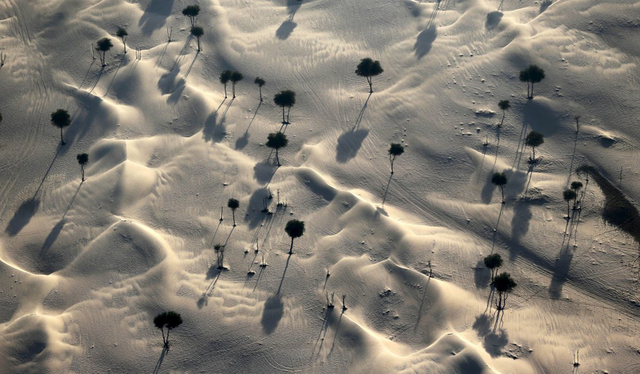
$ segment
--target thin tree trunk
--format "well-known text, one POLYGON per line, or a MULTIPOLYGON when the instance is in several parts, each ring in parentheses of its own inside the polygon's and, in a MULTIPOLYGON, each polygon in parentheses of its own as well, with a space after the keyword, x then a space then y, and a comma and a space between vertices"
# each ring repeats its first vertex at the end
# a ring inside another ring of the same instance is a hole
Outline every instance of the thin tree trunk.
POLYGON ((292 248, 293 249, 294 238, 292 236, 291 240, 291 244, 289 253, 290 255, 293 254, 292 248))
POLYGON ((276 148, 276 160, 278 168, 280 165, 281 167, 279 159, 279 155, 278 148, 276 148))
POLYGON ((200 39, 199 37, 197 38, 198 52, 201 51, 200 43, 200 39))
POLYGON ((166 337, 165 339, 164 328, 163 326, 161 329, 163 341, 163 343, 166 347, 167 342, 166 337))
POLYGON ((233 82, 232 85, 232 97, 235 98, 236 98, 235 89, 235 82, 233 82))
POLYGON ((535 147, 532 147, 532 162, 535 162, 536 158, 535 153, 535 147))
POLYGON ((504 109, 503 111, 503 115, 501 121, 500 126, 502 126, 505 118, 506 113, 504 109))
POLYGON ((287 123, 290 123, 290 114, 291 106, 288 106, 287 115, 287 123))
POLYGON ((60 127, 60 133, 61 141, 61 145, 65 145, 64 139, 63 138, 63 134, 62 127, 60 127))
POLYGON ((166 346, 168 347, 169 345, 169 339, 170 331, 172 330, 168 329, 167 330, 167 335, 165 345, 166 346))
POLYGON ((530 98, 533 99, 534 97, 534 84, 532 81, 531 86, 531 91, 530 98))
POLYGON ((395 156, 391 157, 390 155, 390 162, 391 174, 394 174, 394 164, 395 156))
POLYGON ((235 209, 232 209, 233 224, 234 228, 236 226, 235 219, 235 209))
POLYGON ((84 166, 85 165, 81 165, 82 181, 85 181, 84 166))
POLYGON ((372 84, 372 79, 371 77, 367 77, 368 82, 370 87, 370 93, 373 93, 372 84))
POLYGON ((500 186, 501 189, 502 203, 505 203, 504 194, 504 187, 502 186, 500 186))
POLYGON ((261 86, 259 86, 260 100, 261 103, 263 100, 261 86))
POLYGON ((567 203, 567 220, 569 220, 571 216, 570 215, 570 205, 568 200, 567 203))
POLYGON ((228 97, 227 92, 227 85, 228 84, 224 83, 224 87, 225 99, 228 97))
POLYGON ((286 123, 285 118, 285 108, 283 105, 282 108, 283 122, 282 120, 283 124, 286 123))

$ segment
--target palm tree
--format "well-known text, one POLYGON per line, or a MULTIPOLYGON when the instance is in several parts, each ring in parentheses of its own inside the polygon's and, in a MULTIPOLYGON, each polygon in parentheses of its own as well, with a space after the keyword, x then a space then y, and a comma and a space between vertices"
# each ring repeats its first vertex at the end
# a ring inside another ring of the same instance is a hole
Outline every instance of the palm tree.
POLYGON ((52 125, 56 127, 60 128, 61 145, 65 145, 63 137, 63 128, 67 127, 71 124, 70 115, 66 110, 62 109, 58 109, 58 110, 52 113, 50 119, 52 125))
POLYGON ((235 219, 235 211, 239 206, 239 202, 237 199, 231 198, 228 201, 228 206, 232 211, 233 220, 233 224, 234 228, 236 226, 235 219))
POLYGON ((395 143, 391 143, 390 147, 388 151, 390 163, 391 171, 392 176, 394 173, 394 162, 396 158, 397 157, 404 153, 404 148, 401 144, 395 143))
POLYGON ((242 80, 244 78, 243 77, 242 73, 236 71, 234 72, 233 72, 230 78, 230 80, 232 83, 232 97, 234 98, 236 97, 235 90, 236 83, 242 80))
POLYGON ((156 316, 153 321, 155 326, 161 330, 163 339, 164 347, 168 349, 169 347, 169 339, 170 331, 175 328, 181 325, 183 321, 181 315, 173 311, 164 312, 156 316), (166 326, 167 333, 165 338, 164 329, 166 326))
POLYGON ((127 53, 126 46, 126 41, 128 34, 128 33, 125 28, 120 27, 119 26, 115 35, 121 39, 123 43, 124 53, 125 54, 127 53))
POLYGON ((222 72, 219 79, 220 79, 220 82, 224 85, 225 99, 228 97, 227 94, 227 84, 230 80, 233 73, 233 72, 229 70, 226 70, 222 72))
MULTIPOLYGON (((565 189, 563 192, 563 198, 567 203, 567 219, 568 221, 571 217, 570 212, 570 203, 571 201, 576 199, 577 197, 577 192, 571 189, 565 189)), ((575 201, 574 204, 575 206, 575 201)))
POLYGON ((279 159, 279 149, 287 146, 288 140, 285 134, 281 132, 271 133, 268 135, 268 139, 265 145, 270 148, 275 149, 276 153, 276 160, 278 167, 281 166, 279 159))
POLYGON ((493 286, 494 279, 497 273, 498 269, 502 266, 503 262, 503 261, 500 255, 496 253, 497 254, 491 254, 485 257, 484 259, 484 263, 487 268, 490 269, 491 275, 491 283, 493 286))
POLYGON ((81 174, 82 176, 81 179, 83 183, 85 180, 85 166, 89 161, 89 155, 86 153, 82 153, 77 155, 77 160, 79 164, 81 167, 81 174))
POLYGON ((543 69, 542 69, 536 65, 531 65, 526 69, 521 71, 519 77, 520 81, 527 82, 527 99, 533 99, 534 95, 534 84, 541 82, 545 78, 545 74, 543 69))
POLYGON ((501 127, 505 118, 506 112, 510 107, 510 103, 509 100, 500 100, 498 104, 499 108, 503 111, 503 114, 500 125, 501 127))
POLYGON ((543 134, 540 133, 535 131, 531 131, 526 137, 525 140, 525 144, 526 146, 530 146, 532 149, 532 155, 531 162, 536 162, 535 152, 535 148, 543 144, 544 142, 544 138, 543 134))
POLYGON ((192 29, 195 26, 200 9, 199 5, 189 5, 182 10, 182 14, 187 17, 189 18, 191 25, 192 29))
POLYGON ((357 66, 357 68, 355 72, 358 76, 362 76, 366 78, 370 88, 370 94, 373 93, 372 84, 372 77, 379 75, 384 71, 381 66, 379 61, 374 61, 370 58, 363 58, 357 66))
POLYGON ((289 124, 289 114, 292 106, 295 104, 296 100, 295 96, 295 92, 290 90, 284 90, 274 96, 274 103, 282 108, 283 114, 283 124, 289 124), (289 108, 287 114, 285 121, 285 107, 289 108))
POLYGON ((294 239, 300 237, 304 234, 305 229, 305 225, 303 221, 298 220, 294 219, 287 222, 285 229, 286 233, 291 237, 291 244, 289 254, 293 254, 292 250, 293 248, 294 239))
POLYGON ((497 173, 494 173, 491 180, 493 184, 500 187, 501 191, 502 200, 502 204, 505 204, 504 193, 504 187, 507 183, 507 178, 505 174, 496 172, 497 173))
POLYGON ((256 77, 254 81, 254 83, 258 85, 259 87, 260 98, 260 102, 264 101, 263 100, 262 93, 262 86, 264 86, 266 82, 265 81, 265 80, 259 77, 256 77))
POLYGON ((504 272, 494 277, 493 283, 495 288, 498 292, 499 297, 497 307, 498 310, 503 310, 505 306, 508 295, 517 285, 515 281, 511 277, 509 273, 504 272))
POLYGON ((100 54, 102 67, 106 67, 106 52, 110 50, 113 45, 110 39, 108 38, 103 38, 98 41, 97 40, 96 50, 101 53, 100 54))
POLYGON ((202 27, 198 26, 193 26, 190 31, 191 33, 191 35, 195 36, 197 40, 197 45, 198 47, 197 52, 200 52, 201 50, 200 38, 204 35, 204 32, 202 27))

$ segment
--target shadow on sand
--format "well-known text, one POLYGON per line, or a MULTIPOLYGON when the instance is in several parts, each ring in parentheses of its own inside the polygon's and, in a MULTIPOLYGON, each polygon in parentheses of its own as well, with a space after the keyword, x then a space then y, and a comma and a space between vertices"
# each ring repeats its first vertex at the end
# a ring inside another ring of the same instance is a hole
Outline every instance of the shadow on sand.
POLYGON ((156 30, 164 26, 166 19, 170 16, 172 9, 174 0, 152 0, 144 11, 144 12, 139 21, 138 25, 145 36, 149 36, 156 30))

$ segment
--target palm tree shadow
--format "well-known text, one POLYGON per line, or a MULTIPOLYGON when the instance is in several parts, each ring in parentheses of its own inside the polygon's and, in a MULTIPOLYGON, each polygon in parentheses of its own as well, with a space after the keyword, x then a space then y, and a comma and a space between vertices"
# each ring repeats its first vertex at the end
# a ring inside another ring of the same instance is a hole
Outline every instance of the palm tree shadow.
POLYGON ((529 223, 532 217, 530 206, 531 200, 529 199, 518 199, 514 205, 513 216, 511 223, 512 229, 512 238, 516 243, 520 243, 521 239, 527 234, 529 227, 529 223))
POLYGON ((276 31, 276 37, 281 40, 285 40, 288 39, 297 25, 297 23, 293 22, 292 19, 286 19, 280 26, 276 31))
POLYGON ((488 13, 486 18, 485 27, 487 30, 491 30, 497 26, 500 22, 503 16, 503 13, 499 11, 494 11, 489 13, 488 13))
POLYGON ((235 144, 235 148, 236 150, 240 150, 244 148, 248 144, 249 136, 249 129, 251 128, 252 124, 255 119, 260 108, 262 104, 262 100, 258 105, 251 120, 250 121, 247 128, 244 133, 243 136, 237 139, 235 144))
POLYGON ((427 294, 427 290, 431 279, 431 277, 429 277, 426 283, 423 291, 423 295, 421 303, 419 308, 418 315, 416 322, 414 326, 414 331, 416 331, 419 325, 422 316, 422 312, 427 294))
POLYGON ((382 207, 383 207, 386 201, 387 196, 391 181, 392 181, 393 175, 394 174, 390 174, 390 176, 388 180, 388 182, 386 186, 382 201, 382 207))
POLYGON ((95 64, 96 60, 94 59, 92 59, 92 61, 83 79, 79 85, 78 88, 79 91, 83 85, 86 81, 87 77, 88 77, 92 67, 95 64))
POLYGON ((274 332, 283 316, 284 312, 284 306, 280 294, 275 294, 266 299, 264 304, 263 315, 262 313, 261 323, 263 331, 267 334, 270 334, 274 332))
POLYGON ((338 137, 336 148, 336 161, 343 164, 354 158, 361 147, 364 140, 368 135, 369 131, 368 129, 351 129, 338 137))
POLYGON ((334 336, 331 347, 328 352, 327 356, 330 356, 333 351, 341 325, 341 321, 344 314, 345 310, 343 309, 338 320, 335 333, 334 336))
POLYGON ((185 73, 184 77, 182 78, 186 80, 192 69, 200 53, 200 51, 196 51, 196 53, 193 60, 192 61, 190 65, 185 73))
POLYGON ((215 264, 211 265, 206 274, 206 279, 213 279, 205 291, 197 301, 196 303, 198 308, 201 309, 208 304, 208 299, 211 295, 211 293, 215 287, 216 284, 220 277, 221 273, 224 269, 221 269, 215 264))
POLYGON ((5 229, 5 233, 6 233, 10 236, 14 236, 18 234, 30 221, 37 211, 39 204, 40 200, 33 197, 23 202, 20 206, 16 211, 5 229))
POLYGON ((164 346, 160 356, 154 368, 153 374, 157 374, 160 372, 160 368, 166 355, 168 354, 169 348, 168 346, 164 346))
POLYGON ((484 264, 483 260, 479 260, 475 268, 474 276, 474 280, 476 288, 485 288, 489 285, 490 279, 490 272, 484 264))
POLYGON ((437 37, 437 27, 433 24, 431 24, 420 33, 417 38, 413 49, 416 56, 419 59, 423 58, 427 54, 429 53, 433 43, 437 37))
POLYGON ((120 63, 116 69, 112 79, 109 84, 103 96, 103 98, 106 97, 112 85, 115 80, 120 69, 124 64, 125 59, 127 55, 124 55, 123 53, 123 57, 121 59, 120 63))
POLYGON ((73 196, 62 217, 58 223, 54 227, 45 240, 42 247, 40 251, 40 255, 43 256, 47 254, 50 249, 57 239, 59 235, 62 231, 66 222, 66 216, 74 202, 82 186, 83 182, 81 182, 78 187, 73 196))
POLYGON ((273 177, 277 171, 278 167, 276 164, 272 163, 267 160, 259 163, 254 164, 254 178, 261 184, 265 185, 269 184, 273 177))
POLYGON ((548 291, 549 297, 556 300, 561 298, 563 285, 568 280, 567 278, 574 253, 573 249, 569 246, 570 238, 565 247, 564 241, 557 261, 554 268, 552 277, 548 291))

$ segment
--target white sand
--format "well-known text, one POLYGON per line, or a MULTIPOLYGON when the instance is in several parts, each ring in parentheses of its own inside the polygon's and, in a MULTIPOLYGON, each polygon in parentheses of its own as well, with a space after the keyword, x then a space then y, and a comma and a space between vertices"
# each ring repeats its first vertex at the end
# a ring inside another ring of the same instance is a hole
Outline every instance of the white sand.
POLYGON ((589 183, 579 224, 564 236, 566 205, 561 196, 580 164, 594 165, 633 201, 640 201, 640 176, 637 171, 640 107, 638 28, 640 5, 630 0, 555 0, 548 8, 533 0, 510 1, 486 0, 451 1, 369 0, 200 0, 203 51, 198 54, 181 11, 194 0, 0 0, 0 50, 8 57, 0 72, 0 221, 0 373, 269 373, 273 372, 326 373, 635 373, 640 370, 637 241, 601 219, 605 196, 593 181, 589 183), (489 273, 481 261, 494 247, 518 284, 501 317, 486 311, 489 273), (271 98, 282 89, 293 89, 298 95, 286 132, 290 144, 279 153, 283 166, 277 169, 265 138, 280 128, 281 112, 271 98), (168 309, 181 313, 185 323, 171 333, 171 349, 164 355, 160 333, 152 324, 153 316, 168 309), (385 72, 374 80, 374 93, 369 100, 366 82, 353 71, 364 56, 380 60, 385 72), (546 142, 536 151, 543 159, 530 173, 521 139, 531 129, 544 133, 546 142), (535 85, 536 99, 527 100, 518 72, 534 62, 545 70, 546 79, 535 85), (239 70, 246 78, 237 85, 238 98, 225 100, 218 77, 223 69, 239 70), (51 111, 65 107, 74 119, 59 147, 59 131, 48 123, 51 111), (283 227, 292 217, 306 222, 307 229, 288 257, 289 240, 283 227), (108 36, 114 44, 104 69, 91 56, 91 43, 108 36), (383 208, 380 204, 389 180, 388 143, 401 141, 408 148, 397 160, 383 208), (489 182, 493 171, 506 171, 506 203, 494 234, 501 208, 499 191, 489 182), (220 209, 231 196, 240 200, 235 230, 228 209, 219 223, 220 209), (226 242, 225 271, 216 270, 213 244, 226 242), (89 152, 86 182, 81 184, 75 154, 89 152), (497 148, 496 129, 502 114, 496 102, 511 100, 497 148), (121 42, 114 35, 118 26, 127 27, 129 52, 123 57, 121 42), (265 78, 264 101, 260 106, 254 77, 265 78), (325 309, 325 292, 336 294, 336 309, 325 309), (573 116, 580 115, 581 131, 576 137, 573 116), (173 41, 167 44, 166 27, 173 27, 173 41), (347 310, 342 314, 340 296, 345 293, 347 310), (266 200, 272 215, 260 212, 266 200), (278 190, 285 207, 276 207, 278 190), (580 366, 572 366, 578 349, 580 366))

